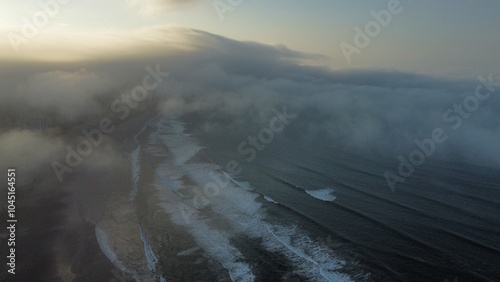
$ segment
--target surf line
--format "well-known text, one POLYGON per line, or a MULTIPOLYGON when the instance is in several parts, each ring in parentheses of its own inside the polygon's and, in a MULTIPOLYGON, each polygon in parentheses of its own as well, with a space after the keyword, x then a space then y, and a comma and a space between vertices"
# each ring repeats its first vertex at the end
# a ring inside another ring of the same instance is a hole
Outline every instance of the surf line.
POLYGON ((140 162, 141 146, 139 140, 138 140, 140 135, 150 126, 150 122, 158 117, 155 117, 146 122, 146 123, 140 131, 135 135, 134 139, 137 145, 136 149, 132 152, 131 157, 131 174, 133 182, 134 187, 133 188, 129 195, 129 200, 133 201, 135 198, 138 192, 138 184, 140 177, 140 170, 141 172, 140 162))

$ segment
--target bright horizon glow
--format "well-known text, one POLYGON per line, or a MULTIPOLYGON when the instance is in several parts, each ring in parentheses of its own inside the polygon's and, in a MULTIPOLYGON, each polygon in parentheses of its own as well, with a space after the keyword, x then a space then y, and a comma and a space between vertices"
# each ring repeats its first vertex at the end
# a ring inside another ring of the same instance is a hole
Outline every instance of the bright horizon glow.
MULTIPOLYGON (((500 45, 500 20, 495 14, 500 8, 500 3, 495 1, 480 2, 465 0, 446 0, 438 2, 428 0, 413 2, 401 0, 402 12, 393 16, 391 23, 358 55, 354 55, 351 65, 347 63, 339 46, 343 41, 353 45, 354 26, 364 27, 373 18, 370 12, 386 9, 389 0, 377 0, 363 5, 352 1, 332 1, 312 4, 297 0, 268 2, 262 0, 245 2, 224 14, 224 21, 220 19, 211 1, 189 1, 198 3, 164 6, 169 1, 147 0, 131 0, 91 1, 72 1, 60 6, 58 13, 25 45, 50 44, 55 36, 63 40, 75 40, 79 34, 101 33, 114 38, 113 33, 135 32, 153 26, 177 25, 202 30, 234 39, 260 42, 266 44, 283 44, 292 49, 329 56, 330 60, 323 62, 336 69, 349 68, 383 68, 432 73, 474 76, 482 73, 499 71, 500 59, 496 54, 500 45)), ((0 28, 7 47, 11 46, 6 34, 13 33, 20 34, 26 19, 32 20, 35 12, 43 10, 37 0, 18 2, 0 1, 4 8, 0 11, 0 28)), ((29 46, 26 50, 37 50, 39 47, 29 46)), ((39 54, 23 55, 34 58, 39 54)), ((93 44, 87 44, 87 48, 93 49, 93 44)))

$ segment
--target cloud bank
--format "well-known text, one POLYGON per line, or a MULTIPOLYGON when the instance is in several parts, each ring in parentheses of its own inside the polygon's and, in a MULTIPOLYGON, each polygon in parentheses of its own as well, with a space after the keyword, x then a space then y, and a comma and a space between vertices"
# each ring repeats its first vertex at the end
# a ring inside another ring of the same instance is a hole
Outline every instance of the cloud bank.
POLYGON ((22 177, 18 177, 18 184, 26 184, 36 177, 40 177, 40 167, 46 167, 49 161, 57 157, 63 151, 64 143, 62 139, 52 136, 48 136, 41 133, 27 130, 13 130, 0 134, 0 165, 1 171, 7 171, 8 168, 16 168, 22 177))
MULTIPOLYGON (((242 138, 253 133, 268 122, 274 107, 286 107, 298 117, 285 133, 289 139, 304 145, 321 143, 340 150, 363 154, 374 153, 396 158, 398 154, 406 154, 415 148, 414 140, 429 138, 434 128, 445 128, 450 140, 437 150, 436 158, 458 160, 487 166, 500 167, 500 122, 497 115, 500 110, 499 89, 495 92, 461 123, 459 129, 449 129, 456 123, 443 121, 443 114, 474 93, 479 82, 474 78, 469 79, 432 76, 388 70, 332 70, 321 66, 322 56, 295 51, 284 47, 237 41, 201 31, 178 27, 157 27, 108 37, 103 35, 96 47, 85 53, 82 60, 45 62, 30 60, 19 63, 9 61, 7 65, 16 65, 15 71, 1 66, 3 91, 0 97, 2 110, 21 112, 28 108, 40 111, 52 111, 63 120, 74 120, 98 114, 107 114, 110 101, 140 83, 145 73, 145 67, 159 65, 162 70, 171 73, 165 84, 153 92, 161 112, 187 119, 197 131, 216 136, 227 136, 227 140, 242 138), (106 47, 119 42, 112 53, 106 47)), ((72 56, 81 50, 78 43, 73 42, 59 47, 72 56)))

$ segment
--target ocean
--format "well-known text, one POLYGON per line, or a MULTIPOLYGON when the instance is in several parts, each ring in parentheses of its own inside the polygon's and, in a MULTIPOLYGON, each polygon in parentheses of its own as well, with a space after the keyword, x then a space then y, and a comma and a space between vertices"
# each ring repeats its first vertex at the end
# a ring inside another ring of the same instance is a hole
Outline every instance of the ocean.
POLYGON ((239 153, 237 140, 246 140, 246 136, 235 133, 228 137, 198 130, 189 119, 158 115, 147 122, 136 132, 129 152, 131 184, 127 194, 110 198, 114 212, 105 214, 95 230, 100 248, 115 267, 137 281, 460 281, 500 281, 500 186, 499 170, 455 162, 429 159, 392 192, 383 175, 386 170, 397 168, 398 162, 395 157, 349 153, 329 143, 326 139, 306 144, 278 134, 255 151, 254 158, 239 153), (139 234, 142 244, 127 243, 125 238, 139 234))

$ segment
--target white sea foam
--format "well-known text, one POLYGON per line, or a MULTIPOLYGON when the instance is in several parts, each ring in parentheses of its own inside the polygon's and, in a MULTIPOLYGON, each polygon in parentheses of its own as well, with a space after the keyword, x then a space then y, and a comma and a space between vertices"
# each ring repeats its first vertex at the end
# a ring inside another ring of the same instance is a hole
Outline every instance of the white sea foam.
POLYGON ((119 260, 117 255, 110 244, 108 235, 99 225, 95 225, 95 230, 96 238, 100 247, 100 248, 105 255, 113 264, 116 267, 123 272, 125 272, 130 273, 121 261, 119 260))
POLYGON ((185 163, 189 160, 200 151, 203 147, 199 146, 196 141, 189 137, 183 134, 184 128, 183 124, 179 122, 175 121, 170 121, 163 119, 158 125, 157 130, 157 134, 160 139, 163 143, 174 156, 174 163, 177 165, 181 165, 185 163))
MULTIPOLYGON (((174 223, 185 227, 200 247, 211 257, 217 260, 228 272, 233 281, 254 281, 255 277, 249 264, 245 262, 243 256, 231 243, 229 239, 230 237, 227 233, 211 228, 208 223, 203 217, 199 217, 196 212, 190 213, 187 219, 179 208, 179 202, 176 202, 176 198, 172 191, 165 189, 161 189, 159 199, 165 203, 161 206, 170 214, 174 223)), ((179 255, 187 255, 197 250, 195 248, 179 253, 179 255)), ((159 182, 157 185, 160 186, 159 182)))
POLYGON ((155 255, 151 246, 142 227, 140 228, 141 234, 141 238, 143 242, 144 250, 149 270, 151 271, 153 275, 156 279, 154 280, 166 281, 166 279, 161 275, 157 273, 156 264, 157 266, 158 260, 158 259, 156 255, 155 255))
POLYGON ((306 190, 305 192, 311 196, 317 199, 324 201, 332 202, 337 198, 333 195, 334 191, 334 190, 330 188, 324 188, 326 189, 314 190, 306 190))
MULTIPOLYGON (((227 269, 230 276, 233 281, 253 281, 255 277, 249 264, 245 263, 242 255, 235 247, 231 245, 228 235, 221 231, 212 229, 204 219, 198 217, 195 211, 190 211, 188 219, 179 206, 181 204, 189 208, 191 203, 189 200, 187 205, 178 195, 174 193, 175 189, 168 189, 172 184, 176 177, 183 175, 183 171, 189 171, 195 181, 206 181, 207 173, 218 167, 213 164, 201 164, 187 165, 184 161, 190 159, 197 152, 199 147, 190 148, 194 143, 181 144, 177 135, 182 128, 178 127, 171 130, 166 125, 160 125, 162 133, 158 135, 161 142, 165 150, 168 149, 174 155, 175 161, 175 167, 170 167, 168 172, 165 171, 166 164, 160 166, 155 169, 155 185, 158 189, 159 195, 159 200, 163 202, 161 205, 166 212, 170 214, 173 221, 178 225, 185 226, 199 246, 209 255, 221 263, 224 268, 227 269), (177 136, 169 136, 164 132, 170 132, 177 136)), ((152 147, 159 144, 150 139, 152 147)))
POLYGON ((149 122, 147 122, 143 127, 139 133, 134 136, 136 137, 134 137, 137 147, 133 152, 131 155, 131 170, 132 178, 134 186, 132 191, 130 192, 129 197, 130 200, 134 200, 138 192, 138 186, 140 175, 140 158, 141 146, 138 140, 139 135, 140 135, 148 128, 149 124, 149 122))
POLYGON ((224 232, 211 229, 204 221, 196 220, 190 226, 191 233, 195 238, 200 246, 212 257, 217 259, 221 263, 224 268, 228 270, 232 281, 255 281, 255 276, 251 270, 251 266, 243 260, 243 255, 233 246, 231 244, 229 240, 230 236, 224 232))
POLYGON ((146 235, 143 229, 141 227, 140 229, 141 235, 141 239, 143 242, 144 250, 147 261, 148 267, 151 272, 156 272, 156 264, 158 260, 154 254, 151 246, 147 239, 146 235))
POLYGON ((264 242, 268 250, 282 253, 286 255, 294 264, 298 273, 314 281, 318 281, 345 282, 352 281, 349 276, 338 272, 346 262, 338 258, 328 249, 317 243, 297 229, 283 226, 274 226, 268 230, 275 240, 272 240, 268 237, 264 242), (276 241, 280 242, 277 245, 276 241))
MULTIPOLYGON (((286 236, 279 236, 272 231, 273 230, 269 229, 269 232, 284 246, 292 252, 298 256, 314 264, 314 265, 318 265, 318 262, 317 262, 303 251, 302 249, 294 247, 291 243, 290 237, 285 235, 286 236)), ((282 230, 286 230, 283 227, 282 230)))
POLYGON ((251 191, 253 190, 250 184, 251 183, 240 181, 235 180, 231 175, 225 172, 223 172, 224 176, 228 178, 231 181, 237 185, 237 186, 246 190, 251 191))
POLYGON ((277 202, 271 198, 267 196, 263 196, 265 197, 263 198, 269 202, 277 204, 279 203, 277 202))
POLYGON ((140 146, 138 146, 131 155, 131 171, 133 183, 133 189, 130 193, 129 195, 129 199, 132 200, 134 199, 138 192, 138 185, 140 174, 140 146))
MULTIPOLYGON (((200 146, 189 137, 181 142, 179 138, 183 135, 184 127, 179 125, 175 128, 168 125, 168 121, 164 120, 159 126, 158 139, 151 142, 151 146, 163 145, 168 164, 168 152, 174 155, 175 165, 168 168, 169 172, 157 172, 155 186, 160 191, 159 199, 164 210, 171 215, 173 222, 186 228, 200 247, 210 256, 220 262, 223 267, 227 269, 233 281, 253 281, 255 277, 240 251, 233 246, 230 239, 237 234, 243 234, 252 238, 260 238, 262 242, 262 247, 271 252, 279 252, 288 258, 293 264, 298 273, 315 281, 351 281, 347 275, 337 273, 345 263, 334 255, 331 250, 316 242, 296 228, 269 224, 265 219, 266 214, 261 203, 257 201, 258 194, 249 191, 250 184, 236 181, 228 174, 221 171, 218 165, 211 163, 195 163, 187 164, 185 162, 199 152, 200 146), (176 189, 164 189, 172 185, 179 175, 184 175, 197 182, 200 193, 205 193, 208 209, 200 210, 193 208, 192 199, 187 200, 175 193, 176 189), (209 214, 217 214, 229 226, 225 226, 223 230, 216 228, 214 224, 209 224, 209 214), (206 187, 213 187, 214 183, 218 188, 217 193, 207 193, 206 187)), ((311 196, 327 201, 333 201, 332 188, 315 191, 307 191, 311 196)), ((164 170, 168 165, 159 166, 156 170, 164 170)), ((263 196, 268 201, 277 203, 269 197, 263 196)))

